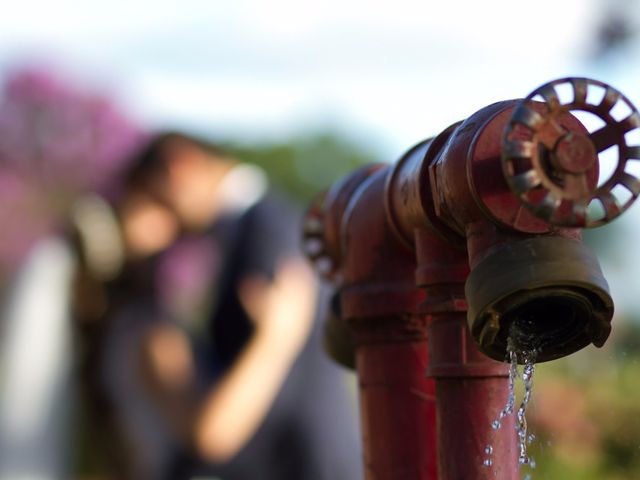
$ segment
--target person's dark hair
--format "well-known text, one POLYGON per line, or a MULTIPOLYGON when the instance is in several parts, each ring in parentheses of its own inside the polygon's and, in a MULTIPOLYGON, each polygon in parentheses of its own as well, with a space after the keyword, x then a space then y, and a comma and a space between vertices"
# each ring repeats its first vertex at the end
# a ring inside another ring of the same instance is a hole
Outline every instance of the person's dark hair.
POLYGON ((147 144, 136 156, 132 162, 130 167, 125 175, 124 183, 128 186, 140 186, 147 182, 150 176, 165 171, 167 164, 167 150, 173 145, 182 143, 193 145, 214 156, 221 157, 226 156, 226 152, 220 147, 207 140, 197 136, 175 131, 168 131, 156 135, 147 144))

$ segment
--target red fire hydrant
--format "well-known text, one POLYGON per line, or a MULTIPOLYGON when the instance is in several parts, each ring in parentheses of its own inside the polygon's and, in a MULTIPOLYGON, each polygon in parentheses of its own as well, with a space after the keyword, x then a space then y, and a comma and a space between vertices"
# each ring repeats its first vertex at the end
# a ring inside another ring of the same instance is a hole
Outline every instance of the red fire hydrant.
POLYGON ((304 224, 307 252, 337 288, 327 332, 327 347, 331 355, 345 365, 355 365, 358 374, 366 479, 515 480, 519 474, 513 418, 508 416, 499 431, 490 426, 506 402, 508 391, 507 344, 521 351, 535 351, 538 363, 568 355, 592 343, 600 347, 608 336, 614 307, 595 255, 580 242, 582 228, 606 224, 628 208, 640 193, 640 182, 627 169, 632 162, 640 162, 640 146, 627 144, 628 133, 640 128, 640 117, 634 106, 618 91, 598 81, 571 77, 546 84, 522 100, 500 102, 487 107, 409 150, 395 165, 365 166, 340 181, 311 205, 304 224), (618 161, 609 179, 599 180, 599 153, 617 147, 618 161), (602 127, 590 133, 571 111, 583 110, 600 119, 602 127), (491 466, 483 462, 487 445, 493 446, 491 466), (569 89, 571 98, 561 96, 569 89))

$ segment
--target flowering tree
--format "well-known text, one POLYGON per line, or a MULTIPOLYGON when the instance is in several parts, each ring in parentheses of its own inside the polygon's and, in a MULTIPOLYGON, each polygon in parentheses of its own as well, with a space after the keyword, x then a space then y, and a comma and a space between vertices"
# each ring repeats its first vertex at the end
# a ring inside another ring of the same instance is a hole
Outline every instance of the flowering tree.
POLYGON ((10 74, 3 87, 0 102, 0 223, 2 230, 0 237, 0 278, 17 265, 35 239, 63 225, 70 207, 76 197, 84 192, 93 191, 108 195, 113 193, 120 173, 143 138, 142 131, 121 113, 103 96, 69 85, 50 73, 40 69, 26 69, 10 74))

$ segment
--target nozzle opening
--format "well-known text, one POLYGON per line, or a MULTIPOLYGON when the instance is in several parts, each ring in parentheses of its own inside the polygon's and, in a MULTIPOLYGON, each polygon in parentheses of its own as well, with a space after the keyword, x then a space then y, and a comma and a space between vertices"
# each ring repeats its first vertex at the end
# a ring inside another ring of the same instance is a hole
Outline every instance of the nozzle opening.
POLYGON ((590 316, 590 306, 583 298, 573 295, 569 296, 567 291, 566 293, 554 292, 539 298, 532 299, 505 313, 503 321, 507 327, 503 329, 508 335, 516 348, 522 350, 535 350, 542 347, 557 344, 563 345, 574 341, 583 336, 588 327, 588 320, 590 316))
POLYGON ((558 237, 537 237, 511 244, 503 245, 477 265, 467 280, 466 291, 469 307, 469 322, 471 333, 483 352, 496 360, 506 361, 508 357, 507 347, 511 345, 518 351, 536 351, 537 362, 548 361, 569 355, 592 343, 601 347, 610 333, 610 321, 613 314, 613 303, 594 254, 585 246, 576 241, 558 237))
POLYGON ((519 351, 535 351, 539 361, 547 361, 563 357, 581 349, 592 343, 597 343, 593 333, 606 329, 608 334, 608 322, 603 322, 598 313, 603 311, 603 305, 599 298, 580 288, 568 288, 548 287, 539 289, 516 292, 494 306, 493 315, 498 316, 497 331, 491 327, 480 335, 486 349, 493 352, 489 355, 495 358, 504 355, 502 360, 506 360, 508 345, 519 351))

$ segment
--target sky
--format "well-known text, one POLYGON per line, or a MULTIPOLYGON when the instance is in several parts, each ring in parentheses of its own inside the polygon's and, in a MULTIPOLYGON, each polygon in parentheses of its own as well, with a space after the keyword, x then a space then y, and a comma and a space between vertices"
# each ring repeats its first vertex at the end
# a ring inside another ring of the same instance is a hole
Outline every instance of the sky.
MULTIPOLYGON (((56 1, 21 0, 0 2, 0 79, 12 67, 27 62, 43 62, 66 70, 72 75, 113 94, 133 115, 150 128, 181 127, 219 138, 246 140, 277 140, 322 129, 348 134, 393 162, 408 147, 495 101, 525 96, 544 82, 569 75, 590 76, 612 84, 640 104, 640 44, 631 47, 598 63, 588 59, 594 48, 594 32, 605 9, 615 7, 616 0, 460 1, 437 2, 398 0, 393 2, 329 0, 310 2, 299 0, 237 0, 224 2, 212 0, 56 1)), ((636 251, 640 222, 640 206, 619 221, 620 252, 636 251)), ((626 303, 640 309, 640 296, 627 285, 628 268, 611 268, 608 277, 626 303)), ((610 257, 623 266, 628 259, 612 247, 610 257)), ((640 265, 640 252, 633 254, 633 265, 640 265)))
POLYGON ((200 0, 109 2, 59 0, 54 2, 28 0, 6 4, 0 17, 0 71, 25 59, 38 59, 61 65, 116 93, 128 107, 147 124, 161 126, 176 124, 219 136, 254 138, 281 138, 297 132, 319 128, 344 130, 373 142, 374 146, 394 155, 423 138, 429 136, 487 104, 499 100, 524 96, 542 83, 561 76, 590 73, 584 59, 601 5, 599 0, 540 0, 534 4, 491 0, 434 2, 401 0, 392 2, 326 0, 322 2, 237 0, 226 2, 200 0))

